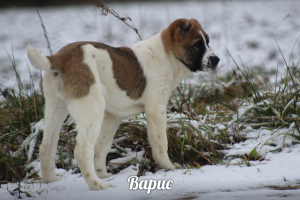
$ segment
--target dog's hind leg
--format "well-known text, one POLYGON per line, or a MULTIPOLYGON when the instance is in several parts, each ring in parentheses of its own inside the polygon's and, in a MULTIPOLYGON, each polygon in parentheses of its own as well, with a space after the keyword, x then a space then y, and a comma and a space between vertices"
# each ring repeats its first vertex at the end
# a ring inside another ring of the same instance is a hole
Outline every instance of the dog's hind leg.
MULTIPOLYGON (((57 150, 57 144, 59 139, 60 129, 64 121, 67 116, 68 112, 64 101, 58 97, 57 97, 55 89, 53 88, 51 84, 44 84, 44 90, 46 102, 45 113, 45 125, 42 143, 40 147, 40 157, 42 177, 42 181, 46 183, 54 182, 60 179, 57 175, 56 177, 55 168, 55 157, 57 150)), ((46 74, 44 80, 46 82, 49 77, 46 74)))
POLYGON ((98 190, 105 189, 110 185, 104 185, 97 176, 96 171, 94 165, 94 149, 100 130, 104 115, 105 109, 105 100, 102 93, 100 83, 95 83, 90 87, 88 95, 84 97, 77 99, 73 99, 68 102, 68 108, 70 112, 76 123, 76 128, 78 132, 77 137, 76 146, 74 152, 75 158, 77 161, 81 170, 81 172, 91 190, 98 190))
POLYGON ((105 112, 100 134, 96 143, 95 148, 95 166, 96 172, 99 178, 107 178, 113 175, 114 174, 108 173, 107 174, 106 165, 106 159, 107 155, 111 148, 112 143, 117 130, 122 120, 118 117, 116 117, 113 115, 107 112, 105 112))

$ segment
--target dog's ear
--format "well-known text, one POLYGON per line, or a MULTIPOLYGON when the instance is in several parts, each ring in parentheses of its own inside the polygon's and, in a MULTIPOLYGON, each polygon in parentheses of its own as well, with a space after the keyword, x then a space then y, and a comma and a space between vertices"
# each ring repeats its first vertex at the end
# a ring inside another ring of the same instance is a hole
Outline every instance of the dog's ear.
POLYGON ((180 40, 184 38, 190 29, 191 28, 191 24, 188 20, 184 19, 181 20, 177 22, 179 23, 176 24, 176 28, 174 36, 175 38, 175 40, 180 40))

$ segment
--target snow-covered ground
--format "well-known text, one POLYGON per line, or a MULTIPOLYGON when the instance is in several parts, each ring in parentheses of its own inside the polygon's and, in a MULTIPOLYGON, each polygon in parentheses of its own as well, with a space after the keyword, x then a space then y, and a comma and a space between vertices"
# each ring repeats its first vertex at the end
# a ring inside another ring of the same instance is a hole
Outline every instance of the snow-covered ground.
MULTIPOLYGON (((20 185, 16 184, 1 185, 0 194, 1 200, 15 199, 19 192, 16 188, 20 188, 21 192, 27 192, 32 198, 26 197, 26 193, 20 193, 24 199, 77 200, 109 199, 114 200, 122 199, 126 200, 143 199, 207 199, 249 200, 258 199, 275 200, 280 199, 299 200, 300 192, 300 175, 299 171, 300 159, 300 144, 293 145, 294 139, 285 133, 293 133, 293 124, 288 128, 283 128, 277 131, 266 129, 260 129, 258 130, 248 127, 239 133, 243 135, 247 138, 245 141, 232 145, 229 150, 223 150, 226 154, 224 161, 228 164, 209 166, 203 166, 197 169, 179 169, 171 171, 160 170, 154 173, 148 172, 143 176, 139 178, 139 183, 143 180, 148 181, 153 180, 157 180, 173 181, 170 185, 171 190, 163 190, 153 189, 148 195, 146 189, 138 189, 134 190, 130 189, 129 177, 137 175, 138 166, 131 165, 117 174, 107 179, 102 180, 106 184, 111 184, 115 186, 101 191, 90 191, 83 177, 79 174, 73 174, 73 170, 56 169, 57 174, 62 178, 59 182, 44 184, 39 181, 27 180, 20 185), (249 154, 255 147, 259 155, 265 158, 261 161, 250 161, 250 167, 240 158, 234 158, 234 156, 249 154), (283 151, 273 151, 281 147, 283 151), (15 193, 15 197, 10 194, 10 192, 15 193), (267 145, 263 145, 266 141, 267 145)), ((143 151, 138 152, 129 152, 125 158, 111 160, 112 163, 122 163, 135 157, 139 160, 142 159, 143 151)), ((40 168, 39 161, 35 161, 30 165, 40 174, 40 168)), ((44 121, 42 120, 36 125, 42 129, 44 121)), ((193 122, 195 128, 202 122, 193 122)), ((222 125, 216 125, 219 129, 223 129, 222 125)), ((173 122, 176 115, 171 115, 173 122)), ((134 183, 133 188, 137 187, 134 183)), ((144 188, 145 184, 140 187, 144 188)))
MULTIPOLYGON (((146 194, 146 190, 129 190, 128 178, 137 174, 136 166, 131 166, 112 177, 102 181, 106 184, 112 184, 116 187, 101 191, 90 191, 86 183, 80 174, 73 174, 64 170, 57 170, 58 174, 63 177, 59 182, 47 184, 35 183, 22 184, 22 191, 28 191, 36 199, 63 200, 69 199, 72 200, 80 200, 107 199, 116 200, 121 199, 125 200, 144 199, 184 199, 185 196, 188 199, 209 199, 236 200, 241 199, 245 200, 262 199, 276 200, 278 199, 299 200, 300 190, 276 190, 268 188, 267 186, 292 186, 300 182, 299 170, 300 160, 300 145, 296 148, 286 149, 279 154, 268 154, 267 159, 269 160, 259 163, 255 163, 250 167, 235 165, 231 165, 227 167, 225 165, 215 166, 205 166, 198 169, 183 169, 167 172, 160 170, 154 174, 148 173, 139 179, 144 180, 157 179, 164 180, 173 180, 172 190, 152 190, 150 194, 146 194)), ((0 191, 0 199, 14 199, 6 189, 5 185, 0 191)), ((17 185, 8 184, 8 189, 12 191, 17 185)), ((25 193, 21 195, 25 198, 25 193)))
MULTIPOLYGON (((274 130, 249 128, 242 131, 248 140, 231 146, 230 150, 225 151, 229 165, 205 166, 198 169, 180 169, 166 172, 161 170, 153 174, 149 173, 139 179, 144 180, 156 179, 173 180, 172 190, 154 190, 148 195, 145 190, 130 190, 128 180, 130 176, 137 174, 136 166, 131 166, 110 178, 102 181, 106 184, 112 184, 116 186, 103 191, 90 191, 82 176, 57 168, 57 173, 63 178, 59 182, 47 184, 22 182, 21 191, 26 191, 33 197, 30 198, 23 194, 24 199, 79 199, 172 199, 225 199, 231 200, 238 199, 248 200, 257 199, 267 199, 274 200, 278 199, 299 200, 300 196, 300 144, 293 145, 293 139, 288 136, 282 144, 283 138, 290 129, 274 130), (266 158, 262 161, 250 161, 251 167, 246 166, 241 159, 230 160, 230 155, 243 155, 250 152, 255 146, 261 155, 266 158), (267 145, 261 146, 264 142, 272 140, 273 147, 267 145), (279 147, 284 147, 281 152, 269 152, 279 147), (276 190, 271 186, 278 186, 276 190)), ((231 53, 239 64, 241 59, 246 67, 260 67, 265 70, 276 70, 278 66, 280 72, 284 74, 285 68, 273 35, 275 36, 287 61, 295 44, 292 62, 299 66, 300 43, 295 43, 300 33, 300 1, 281 0, 283 1, 209 1, 145 3, 111 4, 110 7, 118 11, 120 15, 126 14, 132 18, 134 24, 139 30, 143 38, 147 38, 166 27, 169 23, 178 18, 196 18, 202 23, 204 28, 210 37, 210 46, 221 59, 219 67, 220 73, 229 71, 235 67, 226 49, 231 53)), ((101 10, 93 6, 70 6, 55 8, 43 8, 39 9, 47 30, 53 52, 57 51, 67 43, 83 40, 99 41, 115 46, 129 45, 140 40, 138 36, 121 22, 110 16, 100 16, 101 10)), ((6 86, 15 87, 17 83, 6 51, 12 56, 12 46, 15 59, 22 78, 25 82, 29 80, 26 52, 26 46, 29 44, 37 48, 44 54, 49 54, 42 27, 35 9, 31 8, 13 8, 0 11, 0 83, 6 86)), ((19 186, 15 184, 7 184, 0 187, 0 199, 16 199, 9 193, 19 186)), ((39 163, 35 161, 32 165, 39 171, 39 163)), ((38 77, 38 72, 29 67, 34 76, 38 77)), ((220 123, 219 128, 225 128, 220 123)), ((227 123, 226 128, 230 128, 227 123)))
MULTIPOLYGON (((239 132, 240 136, 245 137, 245 141, 229 145, 227 150, 222 150, 225 154, 224 164, 209 166, 203 166, 197 169, 192 169, 186 168, 169 171, 160 170, 154 173, 148 172, 143 176, 139 178, 139 183, 143 180, 147 181, 154 180, 159 180, 172 181, 171 186, 172 190, 163 190, 153 189, 148 195, 146 189, 138 189, 134 190, 130 189, 130 183, 127 179, 131 176, 136 176, 139 166, 132 165, 110 178, 103 180, 104 184, 111 184, 116 186, 103 191, 90 191, 83 177, 79 174, 75 174, 73 170, 56 169, 57 174, 62 178, 59 182, 44 184, 39 181, 28 179, 20 184, 10 184, 2 185, 0 192, 1 200, 15 199, 19 193, 18 188, 22 191, 21 196, 27 200, 26 193, 35 199, 63 200, 68 199, 76 200, 109 199, 129 199, 216 199, 243 199, 247 200, 260 199, 265 199, 274 200, 282 198, 292 200, 298 200, 300 193, 300 175, 299 171, 300 159, 300 144, 292 137, 288 134, 300 134, 294 129, 296 124, 292 123, 289 127, 274 130, 267 128, 254 129, 249 126, 239 132), (250 153, 254 149, 256 149, 257 155, 263 158, 262 160, 245 162, 241 157, 250 153), (10 192, 14 193, 15 197, 10 194, 10 192)), ((180 120, 184 120, 192 125, 196 130, 203 122, 194 120, 186 121, 184 114, 168 114, 168 122, 169 126, 180 126, 180 120)), ((137 152, 132 152, 129 148, 126 157, 112 160, 109 163, 124 163, 135 158, 140 161, 143 157, 143 151, 137 152)), ((44 127, 44 119, 33 125, 32 136, 28 136, 29 140, 39 133, 44 127)), ((234 122, 231 121, 226 123, 213 125, 208 123, 206 125, 220 130, 229 129, 234 122)), ((38 159, 29 165, 36 172, 40 175, 40 164, 38 159)), ((31 155, 30 149, 35 146, 35 140, 29 143, 28 154, 31 155)), ((142 115, 138 115, 138 120, 143 123, 147 123, 142 115)), ((249 105, 239 108, 239 113, 245 112, 249 105)), ((133 188, 137 187, 134 183, 133 188)))

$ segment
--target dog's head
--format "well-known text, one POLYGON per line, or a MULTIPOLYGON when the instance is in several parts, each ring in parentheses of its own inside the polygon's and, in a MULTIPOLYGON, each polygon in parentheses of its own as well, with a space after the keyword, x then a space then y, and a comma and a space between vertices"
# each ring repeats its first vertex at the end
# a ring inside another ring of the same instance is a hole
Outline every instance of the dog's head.
POLYGON ((165 45, 167 51, 172 51, 177 59, 184 65, 189 68, 192 72, 201 71, 210 71, 215 70, 217 66, 220 59, 213 53, 209 46, 209 37, 202 28, 200 24, 197 20, 193 19, 190 20, 186 19, 178 19, 171 24, 164 32, 164 39, 167 40, 167 45, 165 45))

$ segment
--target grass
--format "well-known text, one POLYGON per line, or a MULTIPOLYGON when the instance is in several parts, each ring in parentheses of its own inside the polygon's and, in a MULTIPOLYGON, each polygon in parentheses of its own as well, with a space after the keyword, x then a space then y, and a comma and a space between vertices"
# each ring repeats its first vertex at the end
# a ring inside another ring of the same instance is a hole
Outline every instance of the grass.
MULTIPOLYGON (((43 110, 44 100, 43 96, 36 91, 33 81, 31 84, 31 88, 25 90, 16 67, 12 50, 12 56, 9 55, 13 69, 15 73, 18 85, 18 90, 8 88, 0 84, 0 89, 2 96, 0 103, 0 114, 1 118, 0 127, 0 165, 1 169, 0 176, 0 183, 11 182, 22 180, 26 174, 25 166, 27 162, 27 158, 25 146, 22 144, 31 133, 31 125, 43 118, 43 110)), ((36 159, 36 152, 34 157, 36 159)))

